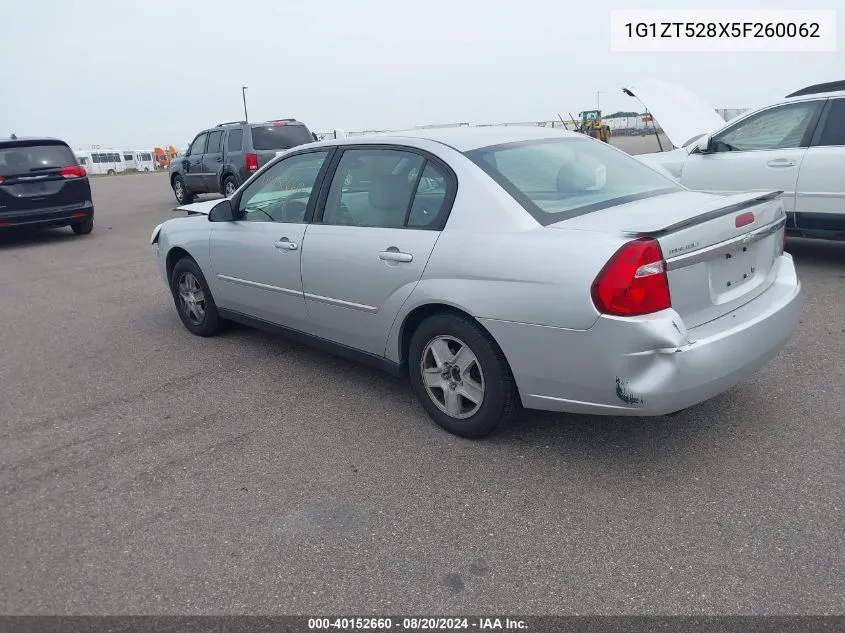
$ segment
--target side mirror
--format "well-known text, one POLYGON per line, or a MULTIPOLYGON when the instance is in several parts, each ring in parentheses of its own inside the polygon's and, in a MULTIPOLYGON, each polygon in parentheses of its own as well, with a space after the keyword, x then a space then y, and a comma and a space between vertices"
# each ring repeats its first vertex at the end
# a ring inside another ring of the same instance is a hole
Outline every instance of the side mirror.
POLYGON ((696 143, 694 148, 700 153, 709 153, 711 150, 712 137, 708 134, 706 134, 699 139, 696 143))
POLYGON ((210 210, 208 217, 210 222, 230 222, 234 220, 234 213, 232 205, 229 199, 222 200, 210 210))

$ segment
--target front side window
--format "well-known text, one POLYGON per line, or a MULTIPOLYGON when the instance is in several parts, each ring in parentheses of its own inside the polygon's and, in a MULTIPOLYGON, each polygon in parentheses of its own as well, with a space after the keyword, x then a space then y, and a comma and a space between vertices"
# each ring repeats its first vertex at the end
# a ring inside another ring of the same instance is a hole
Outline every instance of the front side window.
POLYGON ((193 141, 189 149, 189 154, 192 155, 203 154, 205 151, 207 136, 207 134, 201 134, 193 141))
POLYGON ((683 190, 678 184, 626 154, 594 139, 569 137, 506 144, 469 151, 466 155, 514 198, 541 224, 546 225, 580 215, 637 200, 683 190))
POLYGON ((323 150, 292 156, 274 164, 248 185, 240 199, 239 206, 239 219, 245 221, 299 223, 304 221, 308 205, 314 193, 313 189, 328 154, 328 150, 323 150))
POLYGON ((765 150, 805 147, 807 132, 821 103, 820 101, 807 101, 776 106, 749 117, 728 130, 714 136, 711 143, 712 151, 719 152, 765 150))
POLYGON ((845 98, 838 98, 832 100, 830 104, 830 108, 826 114, 824 124, 817 146, 845 146, 845 98))

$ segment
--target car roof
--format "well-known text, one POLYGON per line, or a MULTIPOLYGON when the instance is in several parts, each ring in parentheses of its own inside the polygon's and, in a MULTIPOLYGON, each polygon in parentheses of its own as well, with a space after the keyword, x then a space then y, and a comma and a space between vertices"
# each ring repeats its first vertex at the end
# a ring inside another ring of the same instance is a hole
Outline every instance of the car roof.
POLYGON ((7 144, 40 142, 61 143, 67 145, 67 143, 61 139, 52 137, 18 137, 14 138, 2 137, 0 140, 0 144, 7 144))
POLYGON ((414 140, 426 140, 440 143, 462 152, 496 145, 526 141, 570 137, 582 137, 583 135, 558 129, 535 126, 491 126, 469 127, 417 129, 377 133, 323 141, 327 145, 337 145, 371 143, 405 144, 414 140))

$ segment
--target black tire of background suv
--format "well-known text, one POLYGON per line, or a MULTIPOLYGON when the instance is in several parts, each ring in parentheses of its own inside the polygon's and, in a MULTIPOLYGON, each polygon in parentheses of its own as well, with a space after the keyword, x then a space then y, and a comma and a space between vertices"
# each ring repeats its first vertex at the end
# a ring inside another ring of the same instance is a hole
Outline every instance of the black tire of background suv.
POLYGON ((91 216, 81 221, 72 223, 70 226, 73 232, 78 235, 84 235, 92 233, 94 223, 93 216, 91 216))
POLYGON ((233 183, 234 191, 236 191, 238 187, 238 183, 234 176, 229 175, 224 178, 222 184, 222 188, 221 192, 225 197, 226 193, 226 186, 229 182, 233 183))
POLYGON ((182 205, 191 204, 195 200, 195 195, 188 190, 185 183, 183 178, 177 174, 172 181, 172 188, 178 204, 182 205), (184 192, 182 201, 179 200, 178 196, 176 196, 176 184, 177 180, 181 181, 182 187, 183 192, 184 192))
POLYGON ((479 324, 468 318, 452 313, 440 313, 427 318, 417 328, 411 338, 408 356, 408 368, 412 387, 424 409, 437 424, 453 434, 467 438, 481 438, 506 425, 513 420, 520 408, 520 402, 515 382, 506 359, 497 344, 479 324), (481 366, 485 382, 484 400, 478 412, 469 418, 462 420, 455 419, 440 410, 432 401, 423 383, 421 368, 421 358, 424 346, 437 335, 451 335, 465 342, 475 354, 481 366))
POLYGON ((191 257, 183 257, 174 267, 171 275, 170 286, 177 312, 185 327, 192 333, 199 336, 208 337, 215 335, 224 329, 226 322, 220 317, 214 299, 203 274, 197 263, 191 257), (177 286, 179 277, 182 272, 190 272, 198 281, 206 298, 206 312, 204 322, 199 325, 193 325, 181 309, 177 286))

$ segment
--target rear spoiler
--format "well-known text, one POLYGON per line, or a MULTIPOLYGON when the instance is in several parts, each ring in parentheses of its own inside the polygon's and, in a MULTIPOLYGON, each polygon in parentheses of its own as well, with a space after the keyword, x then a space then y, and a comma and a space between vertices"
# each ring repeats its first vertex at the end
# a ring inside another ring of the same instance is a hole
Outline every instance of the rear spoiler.
POLYGON ((671 224, 634 227, 627 229, 622 229, 623 233, 634 236, 652 236, 669 233, 693 226, 716 218, 743 210, 761 203, 777 199, 782 195, 784 191, 769 191, 771 192, 739 194, 725 196, 724 192, 702 192, 706 193, 717 193, 729 199, 730 203, 724 206, 719 206, 696 213, 694 208, 689 216, 671 224))

